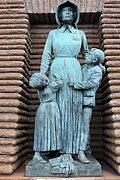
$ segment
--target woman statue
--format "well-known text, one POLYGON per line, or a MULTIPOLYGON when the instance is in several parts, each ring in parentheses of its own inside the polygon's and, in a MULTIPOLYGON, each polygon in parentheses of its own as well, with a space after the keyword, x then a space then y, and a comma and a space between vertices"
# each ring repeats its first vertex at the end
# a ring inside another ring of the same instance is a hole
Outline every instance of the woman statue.
MULTIPOLYGON (((54 80, 54 72, 59 73, 63 80, 63 84, 61 88, 57 92, 57 103, 60 111, 61 119, 61 135, 62 141, 61 139, 62 144, 61 149, 58 151, 63 154, 77 154, 78 158, 81 162, 88 163, 88 159, 85 156, 84 152, 80 150, 81 144, 81 134, 82 112, 82 92, 73 88, 69 86, 69 82, 77 82, 82 81, 81 66, 77 59, 80 52, 82 53, 84 59, 88 58, 87 57, 88 49, 86 37, 83 31, 79 31, 77 28, 77 24, 79 20, 79 11, 78 6, 68 0, 57 7, 56 16, 56 20, 58 25, 58 29, 50 31, 47 39, 42 57, 42 60, 40 70, 40 74, 46 74, 49 67, 50 60, 53 52, 55 58, 52 63, 50 68, 49 77, 49 81, 52 83, 54 80)), ((41 159, 40 154, 35 155, 41 159)))

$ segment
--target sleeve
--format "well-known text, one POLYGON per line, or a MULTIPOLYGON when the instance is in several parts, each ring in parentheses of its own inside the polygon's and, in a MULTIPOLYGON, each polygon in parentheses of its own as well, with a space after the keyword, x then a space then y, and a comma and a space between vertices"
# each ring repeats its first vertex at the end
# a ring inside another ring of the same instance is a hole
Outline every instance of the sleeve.
POLYGON ((51 31, 48 35, 48 36, 44 49, 43 53, 42 58, 40 69, 41 74, 42 73, 46 73, 49 67, 49 65, 52 55, 52 38, 51 31))
POLYGON ((63 80, 61 76, 60 78, 58 74, 55 74, 56 76, 54 80, 54 81, 49 84, 53 92, 57 92, 62 86, 63 84, 63 80), (58 75, 58 76, 57 77, 57 75, 58 75))
POLYGON ((53 92, 57 92, 62 86, 63 81, 59 79, 60 80, 55 81, 51 83, 49 84, 51 85, 49 85, 53 92))
POLYGON ((81 89, 85 90, 94 88, 95 87, 99 87, 99 85, 101 81, 102 77, 102 73, 100 72, 94 72, 87 81, 84 81, 79 83, 79 82, 75 84, 74 83, 74 88, 77 89, 81 89))
POLYGON ((83 56, 84 59, 88 58, 88 54, 89 52, 87 42, 87 40, 84 32, 82 32, 82 41, 81 52, 83 56))

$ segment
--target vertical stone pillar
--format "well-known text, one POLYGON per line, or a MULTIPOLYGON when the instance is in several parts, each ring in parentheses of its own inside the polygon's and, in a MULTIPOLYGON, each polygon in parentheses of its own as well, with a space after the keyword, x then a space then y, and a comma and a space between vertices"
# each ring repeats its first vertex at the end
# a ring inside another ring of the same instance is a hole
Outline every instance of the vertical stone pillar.
POLYGON ((111 165, 119 174, 120 172, 120 38, 120 1, 116 0, 106 0, 105 3, 102 15, 101 16, 100 26, 101 32, 101 46, 105 53, 105 59, 106 71, 105 76, 102 83, 102 91, 103 109, 104 131, 104 157, 105 161, 111 165))
POLYGON ((30 36, 28 31, 29 25, 28 14, 27 16, 25 12, 24 1, 22 0, 0 0, 0 174, 9 174, 13 172, 17 167, 24 163, 27 158, 28 149, 27 148, 28 144, 27 143, 28 135, 27 137, 28 129, 28 99, 29 95, 28 84, 29 73, 30 51, 30 36))

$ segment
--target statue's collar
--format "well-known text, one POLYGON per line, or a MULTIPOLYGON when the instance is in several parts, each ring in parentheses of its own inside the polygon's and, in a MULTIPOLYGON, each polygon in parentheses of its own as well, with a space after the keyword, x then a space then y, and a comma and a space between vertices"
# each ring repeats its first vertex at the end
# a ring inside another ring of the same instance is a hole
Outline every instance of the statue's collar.
POLYGON ((61 32, 65 32, 67 30, 71 33, 72 33, 76 30, 75 29, 73 26, 69 25, 63 25, 60 29, 61 32))

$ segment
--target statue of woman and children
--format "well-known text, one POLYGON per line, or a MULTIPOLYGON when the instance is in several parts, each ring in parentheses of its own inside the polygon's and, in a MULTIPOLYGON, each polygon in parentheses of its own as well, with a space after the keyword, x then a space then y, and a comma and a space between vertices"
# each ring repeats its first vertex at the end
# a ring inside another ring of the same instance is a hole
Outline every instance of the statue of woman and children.
POLYGON ((57 29, 50 31, 43 51, 42 60, 40 68, 40 73, 34 73, 30 79, 29 85, 38 90, 38 95, 40 102, 36 115, 35 122, 34 141, 34 145, 33 149, 35 152, 32 162, 37 162, 44 164, 46 163, 46 160, 41 156, 40 152, 45 152, 58 151, 61 156, 57 158, 63 157, 67 159, 71 159, 71 162, 74 162, 71 155, 77 155, 77 159, 82 163, 87 164, 91 162, 86 156, 86 148, 88 143, 89 135, 89 126, 92 114, 92 107, 95 106, 95 94, 99 86, 101 81, 104 68, 101 63, 104 61, 104 53, 100 49, 93 48, 89 52, 86 37, 83 31, 77 29, 77 25, 79 18, 79 11, 78 6, 68 0, 57 7, 56 16, 56 20, 58 25, 57 29), (80 52, 81 52, 84 59, 84 64, 82 68, 77 58, 80 52), (46 73, 49 67, 49 65, 52 55, 53 51, 55 59, 52 62, 49 73, 49 77, 47 77, 46 73))

